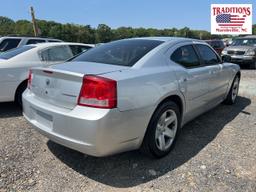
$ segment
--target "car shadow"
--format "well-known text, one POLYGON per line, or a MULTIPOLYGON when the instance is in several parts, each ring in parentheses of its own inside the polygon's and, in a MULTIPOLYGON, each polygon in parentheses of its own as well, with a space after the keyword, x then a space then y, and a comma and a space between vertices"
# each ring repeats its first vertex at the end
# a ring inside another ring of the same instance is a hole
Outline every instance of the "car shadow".
POLYGON ((107 157, 99 158, 83 155, 83 154, 50 141, 47 144, 50 150, 57 158, 77 172, 89 178, 104 184, 116 187, 123 188, 135 186, 147 182, 163 175, 175 169, 188 161, 196 155, 208 144, 214 139, 227 123, 231 121, 241 112, 247 113, 244 110, 246 106, 250 105, 251 101, 250 99, 243 97, 238 97, 236 104, 231 106, 225 105, 220 105, 208 112, 200 116, 186 125, 183 129, 181 134, 177 141, 176 145, 169 155, 161 159, 152 159, 144 155, 137 151, 133 151, 107 157))
POLYGON ((21 107, 19 107, 16 103, 12 102, 7 102, 5 103, 0 103, 0 119, 3 118, 17 117, 22 115, 22 111, 21 107))

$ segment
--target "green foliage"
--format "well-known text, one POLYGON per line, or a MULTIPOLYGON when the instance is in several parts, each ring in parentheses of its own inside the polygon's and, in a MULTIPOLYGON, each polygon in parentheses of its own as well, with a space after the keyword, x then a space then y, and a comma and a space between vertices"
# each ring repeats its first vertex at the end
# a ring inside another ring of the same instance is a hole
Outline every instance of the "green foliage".
POLYGON ((25 20, 18 20, 15 24, 14 31, 15 32, 11 34, 23 35, 28 36, 33 36, 33 27, 31 23, 29 21, 25 20))
POLYGON ((256 35, 256 25, 253 25, 253 27, 252 34, 255 35, 256 35))
POLYGON ((103 43, 111 41, 113 38, 113 33, 110 27, 104 24, 99 24, 96 30, 96 42, 99 43, 103 43))
POLYGON ((15 22, 12 20, 6 17, 4 17, 0 16, 0 36, 11 34, 13 34, 14 29, 15 25, 15 22))
MULTIPOLYGON (((103 43, 108 42, 114 40, 134 37, 155 36, 174 36, 194 38, 199 39, 203 39, 224 38, 229 36, 225 35, 221 36, 215 35, 211 35, 208 31, 200 30, 191 30, 190 28, 186 27, 180 29, 174 28, 159 29, 151 28, 140 28, 124 27, 120 27, 116 29, 111 29, 108 25, 104 24, 99 24, 97 28, 93 28, 89 25, 78 25, 70 23, 64 24, 59 23, 52 21, 41 20, 37 20, 37 24, 39 29, 40 36, 45 37, 50 37, 60 39, 66 41, 72 42, 93 43, 103 43)), ((18 35, 29 36, 33 36, 33 30, 32 23, 27 20, 19 20, 15 22, 9 18, 0 16, 0 36, 11 35, 15 34, 18 35)), ((254 25, 253 32, 256 36, 256 25, 254 25)))

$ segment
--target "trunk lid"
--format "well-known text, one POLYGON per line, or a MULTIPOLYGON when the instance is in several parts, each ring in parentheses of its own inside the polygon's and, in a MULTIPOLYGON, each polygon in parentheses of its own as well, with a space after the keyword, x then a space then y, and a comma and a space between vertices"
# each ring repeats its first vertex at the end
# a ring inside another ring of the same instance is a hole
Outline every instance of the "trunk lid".
POLYGON ((73 109, 77 105, 77 101, 80 93, 81 85, 82 87, 83 76, 87 74, 100 75, 126 69, 130 67, 118 66, 104 64, 84 62, 68 62, 66 63, 52 66, 48 68, 36 68, 32 69, 33 76, 32 81, 31 92, 33 92, 39 100, 59 107, 63 107, 69 109, 73 109))

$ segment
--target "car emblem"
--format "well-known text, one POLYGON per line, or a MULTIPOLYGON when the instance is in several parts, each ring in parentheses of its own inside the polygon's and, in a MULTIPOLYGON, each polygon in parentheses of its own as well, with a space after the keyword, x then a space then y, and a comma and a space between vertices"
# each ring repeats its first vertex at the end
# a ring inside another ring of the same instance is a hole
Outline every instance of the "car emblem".
POLYGON ((46 79, 46 85, 49 86, 50 84, 50 80, 48 79, 46 79))

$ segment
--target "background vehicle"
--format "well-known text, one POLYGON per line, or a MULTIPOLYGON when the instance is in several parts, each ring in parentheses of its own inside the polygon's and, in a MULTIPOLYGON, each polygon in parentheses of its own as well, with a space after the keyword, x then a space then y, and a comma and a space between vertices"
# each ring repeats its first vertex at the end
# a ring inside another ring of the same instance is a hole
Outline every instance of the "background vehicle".
POLYGON ((234 39, 231 45, 223 50, 222 53, 223 57, 225 55, 229 55, 231 58, 231 62, 239 64, 242 66, 247 65, 251 67, 249 68, 256 69, 256 36, 245 36, 247 37, 242 37, 234 39))
POLYGON ((224 42, 221 40, 206 40, 207 43, 212 46, 215 51, 216 51, 220 56, 222 51, 225 47, 224 42))
POLYGON ((223 63, 219 55, 206 43, 202 41, 183 38, 157 37, 139 38, 121 40, 104 44, 80 55, 70 62, 43 68, 33 68, 30 73, 28 88, 23 95, 23 108, 25 117, 35 128, 55 142, 93 156, 104 156, 119 152, 141 148, 143 152, 157 157, 161 157, 169 153, 173 146, 182 126, 200 114, 212 108, 223 101, 228 104, 234 104, 238 92, 240 73, 240 69, 238 65, 230 63, 223 63))
POLYGON ((49 38, 31 37, 17 37, 8 36, 4 37, 0 37, 0 52, 3 52, 14 48, 19 47, 26 45, 33 44, 49 42, 62 42, 61 40, 49 38))
POLYGON ((29 68, 36 66, 47 66, 65 61, 70 58, 76 55, 93 47, 94 46, 89 44, 71 43, 66 43, 62 42, 60 43, 45 43, 32 45, 28 45, 14 49, 8 51, 0 54, 0 102, 14 101, 14 100, 21 104, 21 95, 27 86, 27 81, 29 68))
POLYGON ((225 38, 221 40, 224 42, 225 47, 227 47, 231 45, 233 41, 233 38, 225 38))

